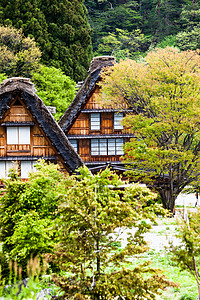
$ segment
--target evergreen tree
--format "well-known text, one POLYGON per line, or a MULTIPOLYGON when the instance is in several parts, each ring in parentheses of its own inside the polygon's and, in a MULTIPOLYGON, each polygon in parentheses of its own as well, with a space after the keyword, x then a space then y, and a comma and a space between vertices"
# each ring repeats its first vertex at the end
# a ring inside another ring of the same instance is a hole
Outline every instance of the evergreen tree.
POLYGON ((130 32, 141 27, 142 21, 142 17, 139 12, 140 6, 138 2, 130 0, 119 1, 110 0, 112 1, 106 1, 108 0, 102 1, 98 0, 96 1, 86 0, 85 4, 88 10, 90 23, 93 30, 93 46, 94 50, 97 50, 98 44, 102 42, 101 38, 108 35, 110 33, 115 33, 116 28, 126 30, 130 32))
POLYGON ((83 3, 83 0, 75 0, 71 1, 67 0, 34 0, 24 1, 20 0, 16 1, 12 0, 0 0, 0 9, 1 13, 0 18, 0 22, 5 25, 12 25, 18 28, 22 28, 25 35, 34 36, 36 41, 39 45, 43 54, 42 59, 45 64, 60 68, 68 75, 74 79, 77 80, 84 78, 86 74, 92 55, 92 51, 90 34, 91 30, 86 17, 86 10, 83 3))

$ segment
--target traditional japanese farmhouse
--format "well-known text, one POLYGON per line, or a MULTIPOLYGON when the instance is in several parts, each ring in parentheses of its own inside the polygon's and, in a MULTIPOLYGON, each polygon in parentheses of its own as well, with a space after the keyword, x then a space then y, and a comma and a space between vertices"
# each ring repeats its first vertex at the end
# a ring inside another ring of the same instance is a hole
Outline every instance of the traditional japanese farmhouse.
POLYGON ((76 168, 81 166, 83 162, 74 150, 67 138, 49 111, 40 98, 36 95, 34 85, 30 81, 30 79, 20 78, 12 78, 3 81, 0 88, 0 178, 6 177, 13 162, 17 162, 18 167, 22 178, 28 178, 29 171, 32 170, 38 159, 42 158, 47 161, 58 163, 60 167, 61 171, 68 173, 74 172, 76 168))
POLYGON ((114 108, 105 108, 95 99, 95 95, 99 93, 99 88, 98 84, 101 79, 101 75, 100 74, 103 67, 112 66, 115 62, 115 58, 110 56, 106 56, 102 57, 95 57, 91 63, 88 76, 79 89, 75 98, 59 122, 59 124, 63 130, 76 151, 80 156, 83 161, 92 172, 98 171, 108 165, 114 169, 120 171, 120 172, 124 170, 121 160, 121 156, 123 155, 123 151, 122 147, 124 143, 130 139, 133 135, 123 128, 121 122, 125 113, 126 112, 119 112, 114 108))

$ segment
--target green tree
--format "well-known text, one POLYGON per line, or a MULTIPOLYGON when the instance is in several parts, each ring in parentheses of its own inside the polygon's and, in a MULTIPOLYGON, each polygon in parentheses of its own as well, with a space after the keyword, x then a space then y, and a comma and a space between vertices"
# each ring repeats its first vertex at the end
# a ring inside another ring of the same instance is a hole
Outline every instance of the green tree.
POLYGON ((153 37, 156 44, 162 40, 165 37, 169 35, 173 35, 179 32, 181 26, 180 17, 181 19, 182 5, 187 4, 187 0, 183 0, 179 1, 175 0, 170 1, 162 0, 151 1, 149 0, 142 0, 140 3, 141 7, 140 12, 143 18, 143 24, 141 27, 142 32, 146 35, 147 34, 151 34, 153 37))
POLYGON ((182 50, 189 50, 187 49, 195 50, 200 48, 200 27, 194 27, 194 28, 188 31, 183 31, 179 32, 176 36, 176 43, 178 47, 182 50))
POLYGON ((30 77, 30 73, 38 69, 41 55, 39 48, 37 47, 34 39, 29 37, 24 36, 21 29, 20 30, 7 26, 0 26, 0 67, 1 73, 5 73, 8 76, 13 77, 19 76, 30 77))
POLYGON ((189 271, 191 275, 195 278, 197 284, 198 292, 198 299, 200 299, 200 276, 199 272, 200 262, 199 258, 200 254, 200 208, 196 212, 190 213, 188 219, 186 220, 179 221, 179 230, 177 236, 179 240, 179 245, 175 246, 171 245, 172 260, 182 269, 180 270, 185 270, 189 271))
POLYGON ((109 1, 96 1, 86 0, 85 3, 89 13, 89 19, 91 26, 93 30, 93 47, 96 52, 99 42, 100 44, 103 38, 109 34, 107 33, 115 34, 116 28, 126 30, 130 32, 134 30, 139 28, 142 22, 142 18, 139 11, 141 7, 137 1, 117 1, 113 0, 109 1))
POLYGON ((183 6, 180 17, 181 28, 182 28, 186 31, 192 30, 194 27, 199 26, 200 18, 200 11, 199 2, 194 3, 194 1, 188 3, 188 4, 183 6))
POLYGON ((63 115, 69 105, 72 101, 75 95, 75 82, 65 75, 61 70, 54 67, 49 67, 41 65, 39 71, 32 73, 32 80, 37 90, 37 94, 43 101, 47 106, 56 106, 56 113, 54 116, 57 120, 63 115))
POLYGON ((156 48, 166 48, 167 46, 171 47, 175 47, 177 46, 177 42, 176 35, 170 35, 166 37, 162 40, 156 45, 156 48))
POLYGON ((124 30, 116 28, 116 33, 111 33, 108 35, 103 37, 101 41, 102 41, 98 46, 98 48, 96 52, 95 51, 95 55, 112 55, 116 57, 116 61, 119 61, 121 59, 130 58, 135 59, 133 58, 138 58, 141 54, 148 50, 151 41, 150 37, 144 36, 139 29, 129 32, 126 30, 124 30))
POLYGON ((24 1, 20 0, 16 1, 9 0, 11 1, 0 0, 0 23, 4 25, 11 25, 17 28, 21 28, 26 36, 34 37, 41 49, 42 53, 42 61, 47 65, 62 69, 66 75, 70 76, 75 80, 83 79, 86 76, 88 67, 92 57, 91 35, 91 30, 87 20, 85 7, 82 0, 75 0, 71 1, 67 0, 32 0, 24 1))
POLYGON ((123 183, 116 174, 107 169, 93 176, 86 167, 79 169, 80 175, 73 176, 69 187, 59 207, 60 217, 57 225, 57 229, 60 234, 60 242, 56 245, 52 260, 57 262, 62 270, 67 272, 67 276, 62 276, 54 275, 54 281, 65 291, 64 299, 114 299, 115 297, 131 299, 155 299, 155 294, 159 293, 159 289, 171 284, 159 271, 149 266, 150 262, 140 263, 135 268, 131 268, 130 256, 144 252, 147 248, 143 235, 151 227, 149 223, 143 220, 147 218, 154 222, 155 213, 162 212, 161 208, 155 205, 147 206, 147 202, 152 200, 156 197, 150 190, 137 184, 129 186, 124 192, 116 188, 123 183), (118 248, 125 232, 133 227, 136 229, 135 234, 128 233, 127 245, 123 248, 118 248))
POLYGON ((149 53, 142 64, 129 60, 117 64, 111 68, 111 72, 103 74, 102 89, 105 100, 107 95, 107 104, 122 109, 129 107, 133 109, 134 113, 126 117, 124 121, 124 125, 130 128, 135 135, 135 138, 125 145, 125 160, 130 170, 129 174, 133 177, 149 184, 160 194, 162 201, 164 207, 173 211, 175 200, 184 187, 200 178, 200 144, 199 140, 200 130, 200 98, 199 89, 200 75, 199 71, 200 59, 198 52, 192 51, 179 51, 178 49, 168 47, 165 49, 157 49, 149 53))
POLYGON ((55 231, 51 230, 55 216, 55 211, 58 205, 58 200, 64 192, 64 177, 57 169, 57 165, 48 165, 42 162, 41 162, 36 166, 37 170, 30 174, 29 182, 23 182, 17 175, 16 170, 12 170, 10 174, 11 178, 4 180, 5 186, 5 190, 0 199, 1 206, 0 207, 0 223, 1 229, 0 238, 2 245, 3 253, 10 259, 15 260, 24 267, 25 267, 32 254, 34 256, 51 251, 53 242, 55 237, 55 231))

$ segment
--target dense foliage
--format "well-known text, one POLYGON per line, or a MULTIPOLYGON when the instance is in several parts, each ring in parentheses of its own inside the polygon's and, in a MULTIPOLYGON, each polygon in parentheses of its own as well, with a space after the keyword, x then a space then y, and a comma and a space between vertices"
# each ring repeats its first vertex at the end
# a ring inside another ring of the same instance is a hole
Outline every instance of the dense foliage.
POLYGON ((200 57, 197 51, 180 51, 176 48, 168 48, 164 49, 158 49, 148 53, 144 62, 138 63, 132 60, 128 60, 122 61, 111 68, 112 72, 108 72, 103 75, 102 91, 107 104, 113 104, 121 110, 127 106, 133 109, 134 113, 125 117, 124 125, 130 128, 137 138, 133 138, 130 142, 125 144, 125 161, 131 165, 132 171, 130 171, 131 175, 147 183, 150 183, 156 190, 160 194, 164 207, 173 211, 175 200, 184 187, 200 178, 200 144, 199 140, 200 130, 200 107, 199 103, 200 99, 199 89, 200 85, 200 74, 199 70, 200 62, 200 57))
POLYGON ((95 53, 99 55, 104 54, 110 55, 113 53, 117 54, 117 58, 133 57, 135 50, 130 43, 126 45, 126 50, 121 56, 121 44, 117 48, 112 45, 112 49, 102 47, 105 43, 105 39, 110 38, 110 35, 116 35, 118 42, 121 42, 121 38, 118 34, 118 29, 125 31, 130 40, 134 38, 134 31, 137 40, 138 30, 144 35, 143 45, 138 48, 139 52, 143 55, 150 48, 150 49, 167 40, 167 45, 172 46, 178 46, 181 50, 190 49, 195 49, 199 48, 199 30, 200 8, 200 2, 198 1, 183 0, 179 1, 175 0, 169 1, 163 1, 157 0, 155 1, 147 0, 86 0, 85 3, 89 13, 89 21, 93 30, 93 44, 95 53), (120 52, 118 55, 118 49, 120 52))
POLYGON ((41 50, 37 47, 34 39, 29 37, 25 37, 20 28, 20 30, 7 26, 0 26, 0 72, 5 74, 9 77, 30 77, 31 72, 38 71, 40 59, 41 55, 41 50))
POLYGON ((56 107, 56 113, 54 116, 57 120, 63 115, 69 105, 72 101, 75 95, 75 83, 70 77, 65 75, 61 70, 54 67, 48 67, 41 64, 38 71, 32 73, 32 81, 35 85, 37 92, 37 94, 47 106, 52 106, 56 107))
POLYGON ((55 106, 57 113, 54 115, 57 120, 62 116, 75 95, 75 82, 67 76, 61 70, 54 67, 48 67, 44 65, 41 65, 40 60, 41 54, 40 50, 36 45, 34 38, 26 38, 23 34, 21 29, 18 30, 12 27, 6 26, 0 26, 0 82, 9 77, 29 77, 35 85, 37 90, 37 94, 47 106, 55 106))
POLYGON ((91 58, 92 51, 90 33, 90 27, 87 20, 85 6, 84 8, 83 0, 75 0, 71 1, 67 0, 48 0, 10 1, 0 0, 0 23, 4 25, 11 25, 19 29, 21 28, 26 36, 34 37, 42 52, 42 59, 45 64, 49 66, 53 66, 57 68, 61 68, 65 73, 67 75, 76 80, 85 78, 91 58))
POLYGON ((45 258, 53 257, 53 264, 57 263, 57 272, 54 276, 54 281, 65 293, 65 298, 70 299, 110 299, 117 296, 128 297, 132 299, 155 299, 155 295, 167 286, 172 285, 160 271, 151 267, 150 262, 138 263, 136 267, 131 268, 130 256, 145 252, 148 248, 143 236, 151 227, 150 222, 145 222, 144 219, 154 222, 157 213, 164 213, 163 209, 156 205, 147 206, 147 202, 154 202, 155 195, 148 189, 135 184, 122 191, 116 188, 122 183, 118 176, 107 169, 94 176, 90 172, 86 167, 79 169, 79 175, 65 176, 57 170, 57 166, 40 162, 36 167, 36 171, 30 175, 29 181, 23 182, 19 179, 14 168, 10 173, 11 178, 5 180, 6 188, 0 199, 1 203, 0 210, 0 223, 1 229, 0 238, 5 259, 13 259, 18 266, 22 265, 23 269, 22 276, 26 273, 24 269, 28 260, 46 253, 45 258), (129 237, 123 247, 118 248, 120 243, 124 240, 124 234, 129 237), (134 233, 129 232, 133 227, 135 227, 134 233))
POLYGON ((31 255, 35 256, 42 253, 51 252, 52 248, 53 238, 56 233, 49 229, 52 227, 55 216, 55 211, 58 206, 58 199, 64 188, 63 181, 63 175, 57 170, 57 166, 51 165, 47 165, 41 162, 37 167, 37 171, 31 174, 28 182, 22 182, 18 176, 15 169, 12 170, 10 174, 12 178, 5 180, 6 189, 0 199, 1 204, 0 209, 0 226, 1 228, 0 239, 3 244, 3 252, 7 259, 15 260, 25 268, 27 262, 31 255))
POLYGON ((59 208, 60 214, 60 218, 57 229, 60 234, 60 241, 56 246, 52 259, 57 261, 61 269, 66 272, 66 276, 55 274, 54 277, 55 282, 65 291, 64 299, 114 299, 115 297, 133 299, 155 299, 155 294, 159 293, 159 289, 164 289, 164 287, 171 284, 159 271, 149 266, 150 262, 138 263, 136 267, 132 268, 132 263, 129 256, 145 252, 147 248, 143 235, 151 227, 149 223, 144 221, 144 219, 154 220, 155 214, 162 211, 160 207, 155 205, 147 206, 148 202, 153 200, 155 196, 149 189, 142 187, 137 184, 133 185, 122 191, 116 188, 123 183, 116 174, 107 169, 93 176, 86 167, 79 170, 81 174, 71 177, 72 181, 59 208), (128 236, 127 243, 118 249, 120 242, 124 240, 124 235, 128 236), (135 233, 131 232, 132 227, 135 227, 135 233))
POLYGON ((194 212, 189 214, 188 218, 185 212, 186 217, 184 221, 183 220, 179 221, 179 232, 177 233, 177 237, 180 241, 178 246, 171 245, 172 259, 180 268, 181 270, 185 270, 189 271, 191 275, 195 278, 197 284, 198 292, 198 299, 200 299, 200 276, 199 272, 200 262, 199 258, 200 254, 200 207, 194 212))

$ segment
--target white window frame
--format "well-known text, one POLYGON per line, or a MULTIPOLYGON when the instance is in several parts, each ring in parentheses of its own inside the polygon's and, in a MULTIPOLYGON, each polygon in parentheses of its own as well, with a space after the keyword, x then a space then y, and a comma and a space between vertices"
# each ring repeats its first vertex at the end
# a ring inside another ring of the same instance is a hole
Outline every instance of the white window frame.
POLYGON ((118 138, 115 140, 116 146, 116 155, 123 155, 124 154, 123 149, 124 142, 123 138, 118 138))
POLYGON ((21 173, 21 178, 25 178, 23 179, 29 178, 29 172, 34 171, 35 171, 35 169, 34 167, 37 163, 37 161, 0 161, 0 179, 3 178, 8 178, 9 174, 9 170, 12 168, 14 168, 18 169, 18 167, 20 167, 21 173), (27 169, 27 165, 29 166, 27 169), (26 168, 25 166, 26 164, 26 168))
POLYGON ((21 161, 21 178, 25 178, 23 179, 29 178, 29 174, 31 171, 35 171, 35 170, 34 166, 38 163, 35 161, 21 161))
POLYGON ((120 112, 118 113, 114 113, 114 130, 119 130, 123 129, 123 126, 121 122, 122 122, 124 116, 122 112, 121 114, 120 112))
POLYGON ((122 155, 124 154, 123 151, 124 138, 111 138, 109 139, 91 139, 91 156, 103 156, 122 155))
POLYGON ((92 157, 94 155, 99 155, 99 139, 91 139, 91 153, 92 157))
POLYGON ((91 130, 100 130, 100 120, 101 118, 100 113, 91 113, 90 116, 90 126, 91 130))
POLYGON ((7 127, 7 143, 8 145, 21 144, 21 145, 30 144, 30 126, 15 126, 11 127, 7 127))

